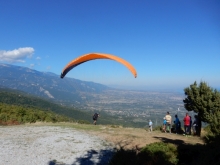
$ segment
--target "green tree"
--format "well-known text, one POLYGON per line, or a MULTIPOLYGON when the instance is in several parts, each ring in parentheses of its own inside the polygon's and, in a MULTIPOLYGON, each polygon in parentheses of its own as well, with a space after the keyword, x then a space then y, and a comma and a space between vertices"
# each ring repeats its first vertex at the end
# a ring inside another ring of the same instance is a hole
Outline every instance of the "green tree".
POLYGON ((187 97, 183 100, 185 109, 189 111, 193 111, 197 113, 198 113, 199 125, 199 130, 198 135, 200 135, 201 131, 201 121, 209 123, 211 131, 214 135, 219 135, 220 133, 220 92, 208 86, 206 82, 200 82, 199 86, 195 81, 194 84, 191 84, 190 87, 185 88, 184 91, 186 96, 187 97))

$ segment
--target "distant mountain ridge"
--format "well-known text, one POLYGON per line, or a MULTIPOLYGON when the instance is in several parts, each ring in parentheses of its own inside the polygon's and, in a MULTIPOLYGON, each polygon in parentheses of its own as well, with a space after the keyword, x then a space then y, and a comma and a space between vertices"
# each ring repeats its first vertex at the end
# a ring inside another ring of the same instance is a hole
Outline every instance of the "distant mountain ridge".
MULTIPOLYGON (((121 90, 112 88, 96 83, 82 81, 66 77, 62 79, 57 75, 53 73, 40 72, 29 68, 5 64, 0 64, 0 91, 5 88, 20 90, 32 95, 45 98, 49 101, 55 102, 59 111, 63 112, 63 108, 59 108, 58 104, 63 107, 67 107, 81 111, 87 112, 92 115, 95 111, 99 113, 103 122, 104 117, 110 116, 107 123, 119 123, 123 125, 135 127, 145 127, 150 118, 156 125, 161 123, 165 113, 168 109, 171 114, 177 114, 177 107, 182 106, 183 94, 178 93, 160 92, 137 91, 133 90, 121 90)), ((178 113, 179 117, 185 112, 181 109, 178 113)), ((69 111, 68 112, 68 116, 72 116, 69 111)))
POLYGON ((104 85, 92 82, 88 82, 79 80, 72 78, 65 77, 65 79, 61 79, 60 76, 50 72, 40 72, 30 68, 0 63, 0 86, 23 91, 38 96, 51 99, 59 102, 63 104, 67 104, 82 103, 84 102, 85 93, 98 93, 111 88, 104 85))

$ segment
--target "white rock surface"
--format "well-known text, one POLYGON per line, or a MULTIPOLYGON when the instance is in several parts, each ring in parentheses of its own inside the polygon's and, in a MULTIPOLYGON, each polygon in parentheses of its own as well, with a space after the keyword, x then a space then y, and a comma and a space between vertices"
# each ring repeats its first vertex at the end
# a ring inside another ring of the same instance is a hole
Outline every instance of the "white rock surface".
POLYGON ((0 127, 0 164, 3 165, 105 165, 111 157, 114 150, 112 146, 103 140, 80 131, 75 130, 70 128, 64 128, 56 126, 8 126, 4 127, 0 127))

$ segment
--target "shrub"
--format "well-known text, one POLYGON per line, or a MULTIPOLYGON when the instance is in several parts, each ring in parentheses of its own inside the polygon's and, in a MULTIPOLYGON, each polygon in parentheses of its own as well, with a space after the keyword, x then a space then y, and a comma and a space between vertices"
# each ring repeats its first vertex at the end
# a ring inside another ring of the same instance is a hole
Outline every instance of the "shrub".
POLYGON ((160 142, 156 142, 148 145, 142 149, 140 153, 138 155, 139 164, 141 165, 150 164, 155 164, 172 165, 176 165, 178 162, 178 158, 177 160, 178 154, 177 147, 173 144, 160 142))
POLYGON ((129 150, 124 150, 123 147, 118 150, 110 161, 109 165, 176 165, 178 162, 178 155, 177 146, 174 145, 174 144, 159 142, 155 142, 157 143, 153 143, 146 146, 138 153, 138 150, 133 149, 129 150))

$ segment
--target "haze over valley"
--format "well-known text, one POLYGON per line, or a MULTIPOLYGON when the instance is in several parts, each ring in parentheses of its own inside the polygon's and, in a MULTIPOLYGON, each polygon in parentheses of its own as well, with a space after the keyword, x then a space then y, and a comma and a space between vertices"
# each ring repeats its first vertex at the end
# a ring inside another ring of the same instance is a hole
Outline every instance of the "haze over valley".
POLYGON ((183 101, 184 97, 183 93, 171 92, 156 92, 148 91, 126 90, 115 89, 99 84, 91 82, 82 81, 70 78, 60 79, 58 75, 51 73, 40 72, 28 68, 5 64, 1 64, 0 67, 1 71, 0 78, 0 86, 23 91, 24 91, 33 95, 47 99, 58 104, 71 107, 91 113, 95 112, 99 112, 101 116, 105 115, 114 117, 116 119, 127 123, 131 122, 135 123, 139 126, 147 125, 148 120, 151 119, 157 125, 161 125, 163 118, 167 111, 169 111, 173 117, 177 112, 181 119, 186 112, 183 107, 183 101), (177 111, 179 107, 179 111, 177 111))
POLYGON ((119 119, 127 120, 128 123, 131 119, 136 122, 148 122, 149 119, 154 119, 154 122, 162 123, 162 119, 165 115, 168 110, 172 115, 177 113, 178 108, 183 111, 178 111, 179 115, 183 116, 186 111, 184 111, 183 105, 182 101, 184 96, 179 93, 170 93, 154 92, 140 91, 118 90, 112 89, 110 90, 106 90, 101 93, 93 94, 88 94, 87 98, 84 95, 85 102, 86 103, 82 105, 81 109, 94 110, 101 112, 99 113, 105 112, 110 115, 114 116, 119 119))

